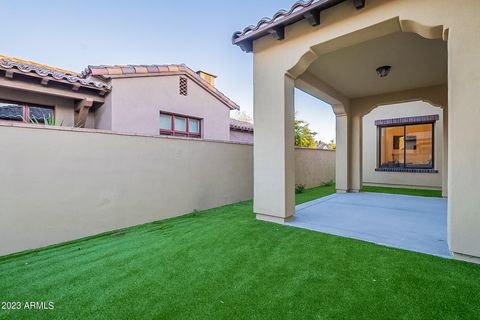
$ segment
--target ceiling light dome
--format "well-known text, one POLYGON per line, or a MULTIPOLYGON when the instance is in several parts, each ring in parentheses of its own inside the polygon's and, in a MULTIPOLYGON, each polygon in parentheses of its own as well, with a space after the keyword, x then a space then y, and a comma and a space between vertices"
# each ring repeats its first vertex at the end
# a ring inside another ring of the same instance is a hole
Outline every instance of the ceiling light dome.
POLYGON ((389 73, 391 69, 391 66, 387 65, 376 68, 376 71, 379 77, 386 77, 389 73))

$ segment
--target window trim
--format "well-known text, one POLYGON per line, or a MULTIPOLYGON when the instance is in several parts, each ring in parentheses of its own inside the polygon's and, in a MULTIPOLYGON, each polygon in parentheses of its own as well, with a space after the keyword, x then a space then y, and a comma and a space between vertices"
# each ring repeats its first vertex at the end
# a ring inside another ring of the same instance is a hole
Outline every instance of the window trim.
POLYGON ((175 113, 160 111, 158 116, 165 115, 170 116, 171 126, 171 130, 163 129, 159 128, 159 134, 162 135, 180 136, 196 138, 202 138, 202 131, 203 127, 202 122, 203 122, 201 118, 175 113), (180 117, 185 118, 186 122, 186 131, 175 130, 175 117, 180 117), (192 132, 189 131, 189 125, 190 119, 197 120, 199 124, 199 128, 198 133, 192 132))
MULTIPOLYGON (((439 171, 435 169, 435 122, 434 118, 430 118, 429 121, 420 122, 414 121, 406 122, 402 123, 400 122, 396 123, 393 121, 388 124, 379 122, 384 120, 374 121, 377 126, 377 150, 378 154, 377 159, 377 165, 375 171, 396 172, 406 172, 429 173, 435 173, 439 171), (407 164, 406 132, 407 126, 414 125, 422 125, 431 124, 432 154, 432 161, 430 166, 412 167, 407 164), (397 167, 389 167, 381 166, 382 160, 382 146, 381 141, 382 133, 382 129, 391 128, 393 127, 403 127, 403 136, 404 140, 403 157, 404 161, 403 166, 397 167)), ((411 118, 402 118, 398 120, 409 119, 413 119, 411 118)), ((438 120, 438 115, 436 115, 436 119, 438 120)), ((392 120, 396 120, 398 119, 390 119, 392 120)))
MULTIPOLYGON (((29 113, 29 108, 32 107, 40 107, 53 110, 52 111, 53 117, 56 117, 56 110, 55 106, 51 106, 47 105, 32 103, 28 103, 17 101, 2 99, 0 99, 0 103, 10 103, 15 104, 22 107, 22 119, 17 120, 9 119, 1 119, 0 117, 0 121, 5 122, 24 123, 33 124, 37 124, 31 121, 28 121, 30 112, 29 113)), ((38 124, 43 125, 43 121, 38 124)))

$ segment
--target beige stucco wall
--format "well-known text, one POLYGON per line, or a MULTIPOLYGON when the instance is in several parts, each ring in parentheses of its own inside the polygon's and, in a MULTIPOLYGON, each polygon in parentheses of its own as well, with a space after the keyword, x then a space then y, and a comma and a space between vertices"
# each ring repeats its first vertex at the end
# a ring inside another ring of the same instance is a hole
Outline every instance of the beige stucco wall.
POLYGON ((105 101, 103 105, 102 105, 94 111, 92 112, 94 115, 94 128, 102 130, 112 130, 112 97, 113 95, 111 91, 105 98, 105 101))
POLYGON ((56 121, 59 123, 63 122, 63 126, 73 126, 74 122, 74 99, 70 99, 51 95, 43 94, 21 90, 8 88, 4 88, 0 87, 0 100, 8 100, 18 102, 28 103, 33 104, 38 104, 47 106, 54 107, 56 121))
POLYGON ((336 176, 337 188, 344 191, 356 191, 362 186, 362 116, 369 111, 367 106, 374 107, 379 104, 425 99, 425 95, 442 100, 438 105, 448 109, 448 117, 444 117, 444 132, 448 132, 448 157, 444 157, 443 173, 448 171, 443 180, 444 187, 448 185, 448 234, 450 250, 460 257, 471 256, 480 257, 480 199, 477 194, 480 189, 480 148, 473 147, 479 144, 478 136, 470 133, 478 126, 480 93, 478 87, 480 71, 480 20, 478 16, 480 1, 474 0, 455 1, 443 0, 398 0, 394 1, 368 0, 364 9, 357 11, 349 0, 321 13, 321 25, 313 28, 303 20, 287 27, 285 31, 285 40, 277 41, 268 36, 254 41, 254 120, 256 125, 254 150, 255 158, 255 192, 254 209, 257 214, 281 222, 294 214, 293 181, 291 177, 294 170, 291 123, 293 119, 293 87, 297 86, 331 104, 337 116, 337 149, 336 176), (309 87, 299 79, 310 64, 323 54, 396 32, 413 32, 428 39, 442 39, 448 42, 448 80, 446 85, 435 88, 422 88, 401 93, 387 92, 382 95, 352 99, 343 96, 328 84, 322 83, 309 87))
POLYGON ((323 183, 335 180, 335 152, 336 151, 306 148, 301 148, 295 147, 295 184, 303 184, 306 188, 310 188, 319 186, 323 183))
POLYGON ((98 129, 112 130, 118 132, 125 132, 155 135, 159 134, 159 111, 175 113, 195 117, 202 119, 202 138, 218 140, 230 140, 230 109, 208 92, 193 81, 188 78, 188 96, 179 95, 179 75, 170 76, 158 76, 119 78, 111 79, 112 91, 107 98, 105 104, 96 112, 97 116, 96 124, 98 129))
POLYGON ((96 234, 102 232, 189 213, 195 210, 200 210, 251 199, 253 194, 253 166, 252 145, 166 137, 133 136, 91 132, 81 129, 44 129, 4 126, 0 125, 0 149, 2 153, 0 171, 0 255, 34 248, 96 234))
POLYGON ((85 124, 85 128, 94 129, 95 127, 95 112, 89 112, 87 116, 86 122, 85 124))
POLYGON ((246 131, 230 129, 230 141, 242 142, 247 143, 252 143, 253 145, 254 139, 254 134, 255 133, 246 131))
POLYGON ((363 185, 378 185, 408 187, 417 187, 437 189, 442 189, 443 155, 443 110, 428 103, 421 101, 403 103, 379 106, 363 117, 363 149, 363 185), (378 166, 378 148, 377 144, 378 138, 378 128, 375 124, 376 120, 408 117, 428 115, 433 115, 435 114, 439 115, 439 120, 435 122, 434 131, 435 140, 434 153, 434 168, 439 172, 433 173, 384 172, 374 171, 378 166))

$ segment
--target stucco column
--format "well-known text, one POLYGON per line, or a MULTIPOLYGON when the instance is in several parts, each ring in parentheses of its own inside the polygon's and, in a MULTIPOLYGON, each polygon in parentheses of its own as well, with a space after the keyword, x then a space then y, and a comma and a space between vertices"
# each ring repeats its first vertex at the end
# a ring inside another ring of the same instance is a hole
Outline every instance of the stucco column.
MULTIPOLYGON (((352 114, 350 117, 349 138, 349 142, 350 150, 348 158, 349 162, 349 185, 348 192, 359 192, 362 186, 362 116, 359 114, 352 114)), ((355 106, 351 109, 354 110, 355 106)))
POLYGON ((346 114, 336 114, 336 149, 335 153, 336 161, 335 167, 336 175, 336 188, 337 192, 347 192, 349 188, 349 176, 348 174, 349 170, 348 165, 349 145, 348 141, 349 135, 349 128, 348 118, 346 114))
MULTIPOLYGON (((479 106, 480 94, 478 87, 480 83, 480 63, 478 58, 480 54, 480 21, 478 17, 478 10, 472 10, 464 11, 464 16, 458 17, 462 20, 450 30, 448 41, 448 51, 449 55, 448 64, 448 85, 449 91, 448 100, 448 212, 449 226, 448 230, 450 250, 454 252, 458 258, 471 259, 471 255, 477 257, 476 261, 480 262, 480 200, 480 146, 479 137, 477 133, 480 110, 479 106)), ((480 4, 476 7, 480 9, 480 4)))
POLYGON ((443 141, 442 170, 442 196, 444 197, 448 197, 448 144, 449 146, 448 137, 448 106, 444 104, 443 109, 443 141))
POLYGON ((295 184, 294 159, 294 81, 283 74, 271 72, 267 72, 255 77, 254 88, 254 121, 255 125, 254 146, 254 211, 257 215, 257 219, 281 223, 285 223, 294 213, 295 205, 294 182, 295 184))

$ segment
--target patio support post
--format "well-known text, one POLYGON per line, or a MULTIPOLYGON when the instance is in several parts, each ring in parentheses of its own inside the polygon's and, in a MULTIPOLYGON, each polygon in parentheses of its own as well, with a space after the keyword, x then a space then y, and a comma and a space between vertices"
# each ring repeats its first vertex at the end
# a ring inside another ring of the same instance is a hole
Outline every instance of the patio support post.
POLYGON ((336 172, 335 174, 336 180, 336 188, 337 192, 347 192, 349 188, 348 174, 349 170, 348 162, 349 148, 349 142, 348 144, 349 134, 348 135, 349 120, 346 113, 340 113, 336 115, 336 152, 335 150, 336 164, 335 168, 336 172))
MULTIPOLYGON (((362 186, 362 116, 356 112, 350 116, 349 138, 350 144, 350 150, 348 158, 349 164, 349 185, 348 192, 359 192, 362 186)), ((351 107, 351 112, 355 111, 355 106, 351 107)))
POLYGON ((442 196, 444 197, 448 197, 448 148, 449 144, 448 137, 448 106, 444 104, 443 109, 443 154, 442 177, 442 196))
MULTIPOLYGON (((457 18, 460 22, 450 29, 448 37, 448 158, 448 224, 449 246, 451 250, 457 258, 480 262, 480 199, 479 195, 480 185, 480 159, 479 136, 476 132, 480 115, 479 103, 480 99, 480 91, 478 87, 480 79, 480 63, 478 59, 480 55, 480 43, 479 39, 480 19, 478 19, 478 10, 466 10, 457 18)), ((480 10, 480 2, 475 6, 480 10)))
POLYGON ((254 146, 254 211, 258 219, 272 222, 283 223, 293 216, 295 209, 295 198, 294 189, 295 179, 294 164, 294 80, 284 74, 271 72, 262 73, 258 72, 254 84, 254 121, 255 125, 254 146))

